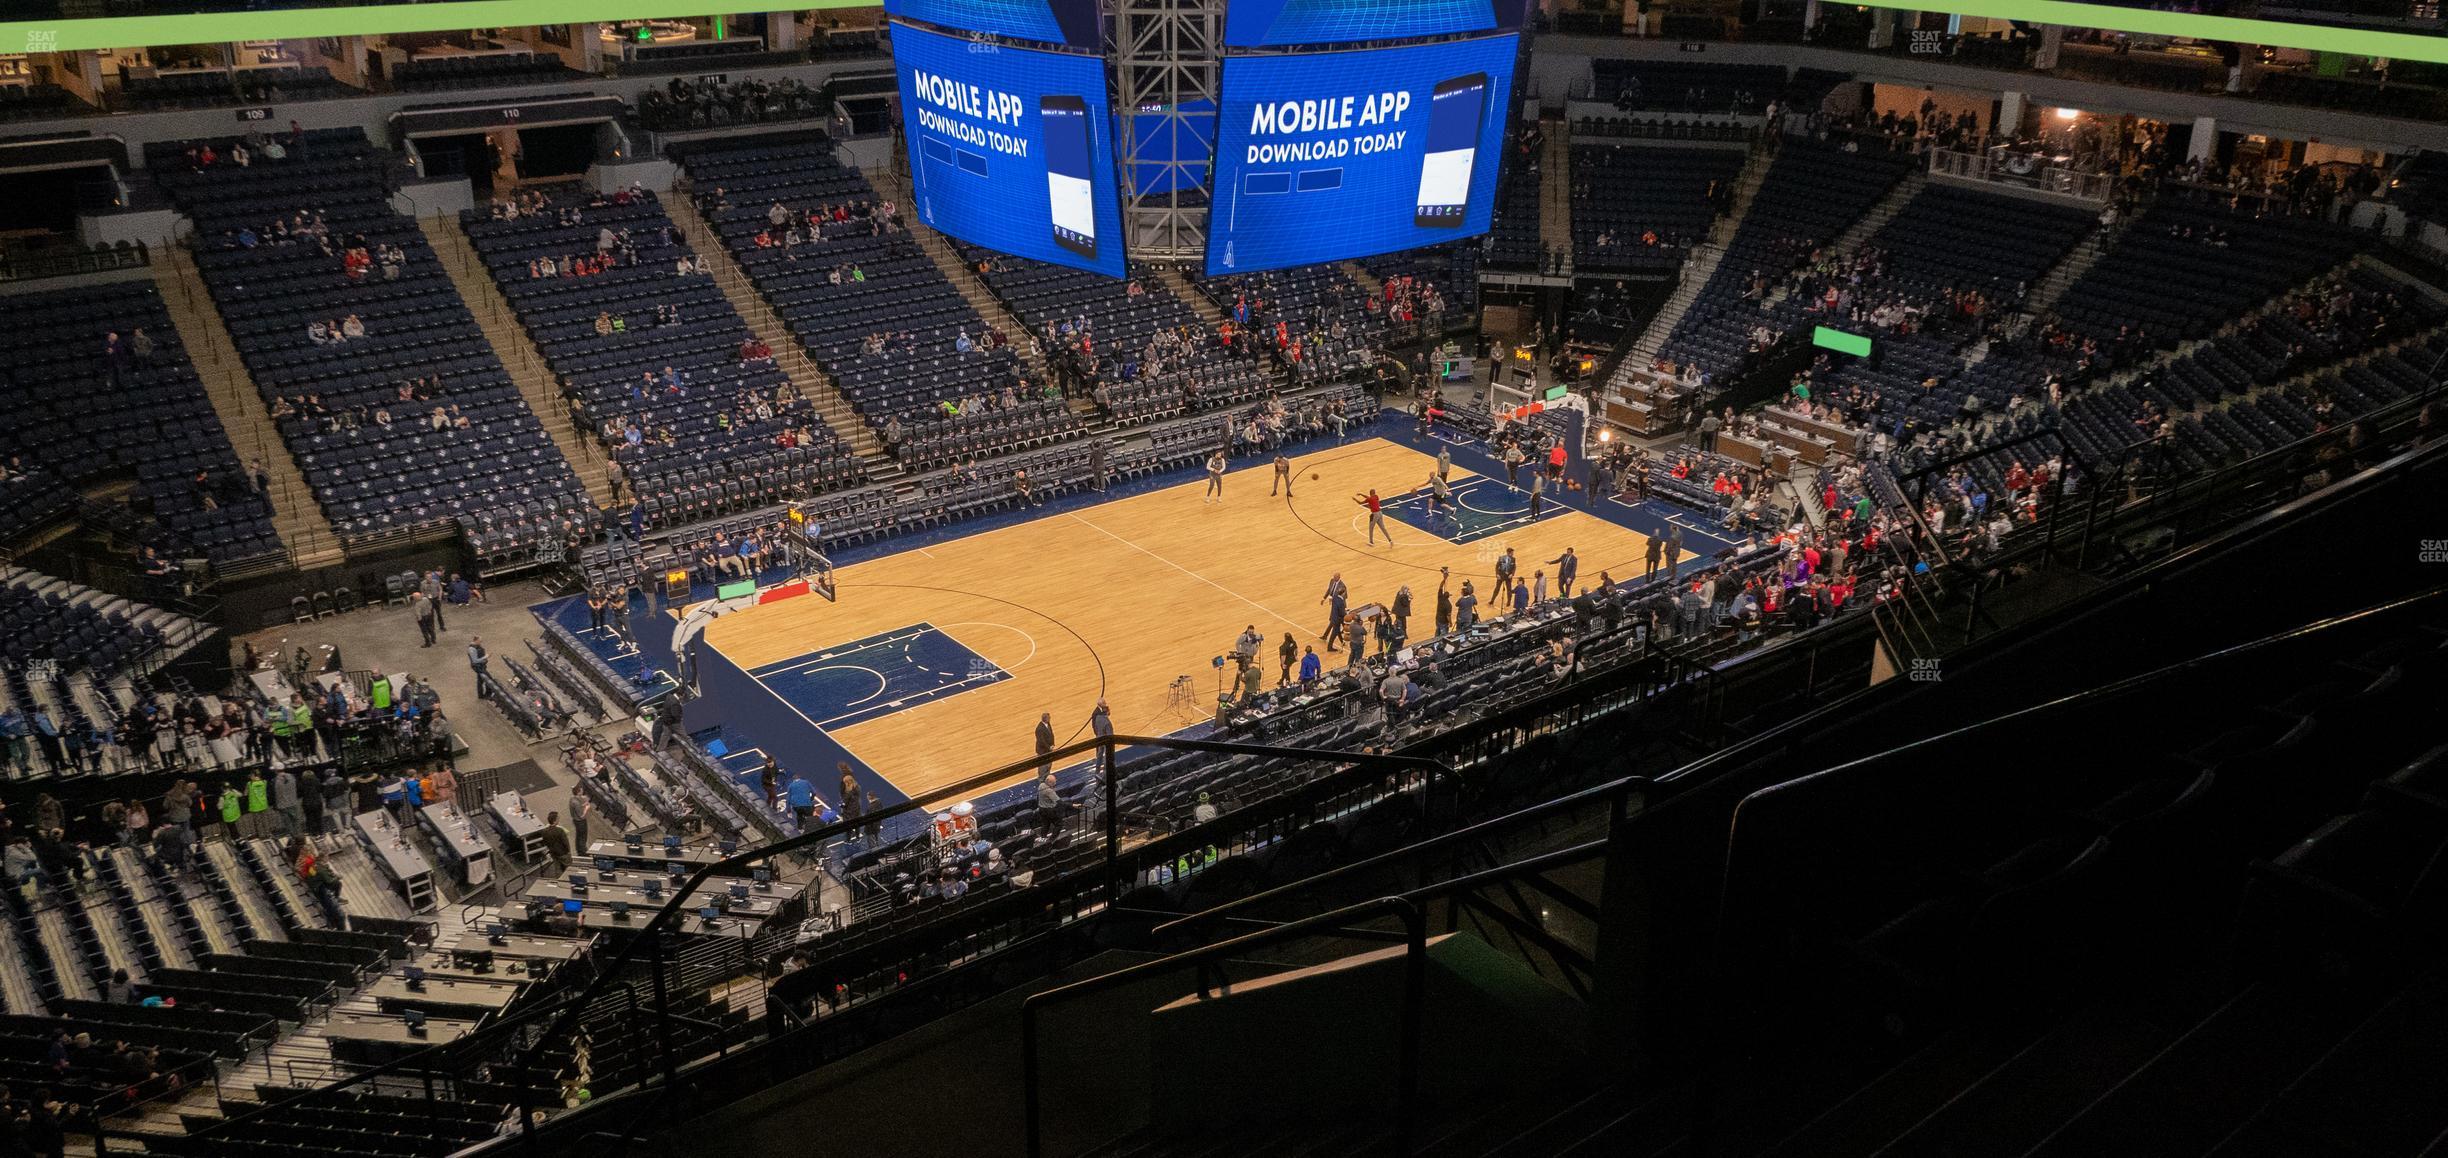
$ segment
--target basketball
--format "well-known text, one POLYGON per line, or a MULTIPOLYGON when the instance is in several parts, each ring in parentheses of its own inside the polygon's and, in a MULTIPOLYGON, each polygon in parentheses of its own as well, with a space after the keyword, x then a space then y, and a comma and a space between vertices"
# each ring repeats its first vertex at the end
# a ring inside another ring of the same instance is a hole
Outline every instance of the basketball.
POLYGON ((1322 476, 1318 473, 1313 471, 1312 478, 1313 481, 1318 481, 1322 476))

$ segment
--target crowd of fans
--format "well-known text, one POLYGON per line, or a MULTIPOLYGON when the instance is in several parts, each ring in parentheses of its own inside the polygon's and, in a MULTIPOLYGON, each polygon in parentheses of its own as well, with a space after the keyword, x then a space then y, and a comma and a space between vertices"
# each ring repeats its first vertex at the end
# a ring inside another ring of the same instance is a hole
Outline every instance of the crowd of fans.
POLYGON ((661 132, 728 125, 798 120, 830 116, 834 104, 829 91, 811 87, 792 77, 775 83, 757 78, 733 82, 712 78, 692 80, 674 77, 661 88, 641 91, 636 102, 636 117, 646 128, 661 132))

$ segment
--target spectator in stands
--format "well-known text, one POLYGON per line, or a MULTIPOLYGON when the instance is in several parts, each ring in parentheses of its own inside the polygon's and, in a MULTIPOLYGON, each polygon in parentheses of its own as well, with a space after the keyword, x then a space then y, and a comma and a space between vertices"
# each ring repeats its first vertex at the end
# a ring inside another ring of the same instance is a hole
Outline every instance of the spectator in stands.
POLYGON ((130 847, 140 846, 145 841, 150 824, 149 815, 143 802, 139 799, 128 799, 119 810, 117 831, 110 834, 115 843, 130 847))
POLYGON ((12 775, 22 777, 31 774, 29 735, 29 727, 24 716, 17 712, 13 704, 0 703, 0 748, 5 748, 5 757, 12 775))
POLYGON ((283 835, 293 837, 302 836, 307 830, 296 774, 287 767, 274 772, 270 782, 270 802, 283 835))
POLYGON ((41 879, 40 862, 31 845, 29 838, 23 834, 14 834, 9 839, 3 856, 8 884, 27 893, 30 900, 36 883, 41 879))
POLYGON ((27 719, 29 732, 38 745, 46 763, 56 773, 65 773, 69 768, 61 732, 48 707, 38 703, 27 719))
POLYGON ((1055 780, 1049 768, 1041 767, 1036 783, 1034 828, 1040 836, 1052 837, 1060 833, 1060 798, 1055 780))
POLYGON ((311 844, 302 836, 291 836, 285 855, 296 872, 300 882, 308 891, 324 914, 326 924, 332 929, 346 931, 350 925, 340 896, 341 884, 338 873, 319 857, 311 844))
POLYGON ((318 833, 340 833, 350 812, 350 792, 348 783, 335 763, 322 772, 317 794, 320 803, 320 825, 314 830, 318 833))

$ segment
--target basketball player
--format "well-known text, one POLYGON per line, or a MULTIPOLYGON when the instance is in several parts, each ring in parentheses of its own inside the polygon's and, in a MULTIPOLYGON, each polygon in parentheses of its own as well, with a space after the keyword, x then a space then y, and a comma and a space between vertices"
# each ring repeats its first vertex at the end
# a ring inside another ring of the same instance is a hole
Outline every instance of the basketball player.
POLYGON ((1223 480, 1227 464, 1225 456, 1220 449, 1211 453, 1206 465, 1207 485, 1204 502, 1212 503, 1221 501, 1223 492, 1223 480))
POLYGON ((1270 490, 1270 497, 1274 496, 1279 486, 1285 498, 1291 497, 1294 478, 1291 464, 1287 456, 1279 452, 1275 457, 1273 481, 1270 490))

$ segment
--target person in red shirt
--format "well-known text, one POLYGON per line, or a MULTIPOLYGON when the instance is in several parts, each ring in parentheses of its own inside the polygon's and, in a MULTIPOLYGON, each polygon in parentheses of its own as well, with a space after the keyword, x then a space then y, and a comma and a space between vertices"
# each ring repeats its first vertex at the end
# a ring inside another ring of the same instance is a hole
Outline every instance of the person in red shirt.
POLYGON ((1373 546, 1379 533, 1384 532, 1388 546, 1392 546, 1392 536, 1384 521, 1381 500, 1376 491, 1372 488, 1363 495, 1355 496, 1355 501, 1364 507, 1368 513, 1369 544, 1373 546))
POLYGON ((1551 483, 1562 484, 1565 467, 1567 460, 1567 449, 1561 440, 1549 449, 1548 462, 1551 483))

